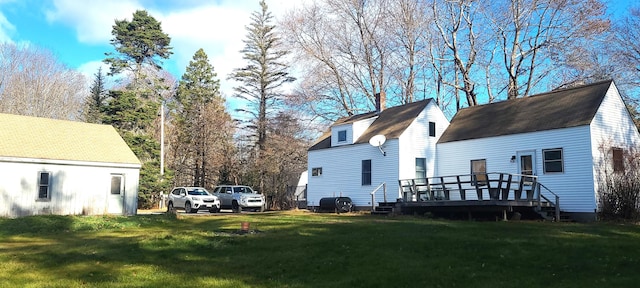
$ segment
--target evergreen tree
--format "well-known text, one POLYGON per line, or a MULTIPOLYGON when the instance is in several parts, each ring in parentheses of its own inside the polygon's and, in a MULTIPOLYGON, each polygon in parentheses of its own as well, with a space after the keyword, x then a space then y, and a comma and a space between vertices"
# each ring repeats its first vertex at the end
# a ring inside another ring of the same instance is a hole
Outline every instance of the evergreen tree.
POLYGON ((105 86, 105 76, 102 72, 102 68, 99 68, 97 73, 94 75, 94 79, 90 88, 90 94, 85 101, 85 106, 84 117, 86 122, 93 123, 101 123, 101 110, 105 104, 105 101, 108 95, 105 86))
POLYGON ((160 69, 160 60, 156 58, 168 59, 172 53, 170 43, 171 39, 168 35, 162 31, 160 23, 145 10, 138 10, 134 13, 131 21, 123 20, 116 20, 111 33, 114 37, 110 42, 118 53, 105 53, 108 57, 103 61, 111 66, 109 75, 118 74, 124 70, 128 70, 134 73, 134 82, 140 79, 144 63, 156 69, 160 69))
POLYGON ((167 173, 160 175, 160 143, 154 136, 160 103, 160 91, 167 88, 160 84, 162 79, 158 76, 161 68, 159 58, 167 59, 171 54, 170 37, 162 31, 160 23, 143 10, 138 10, 133 15, 132 21, 122 20, 116 20, 112 30, 114 38, 110 41, 117 53, 106 53, 107 57, 104 62, 111 65, 109 75, 117 74, 125 70, 133 72, 133 80, 123 91, 110 91, 106 106, 102 109, 104 113, 102 119, 103 123, 115 126, 142 163, 139 186, 139 207, 150 208, 158 198, 158 194, 163 191, 168 191, 172 175, 171 171, 164 169, 167 173), (150 74, 151 78, 141 81, 147 77, 143 71, 157 72, 150 74))
POLYGON ((246 127, 255 131, 256 145, 260 151, 264 151, 267 135, 268 114, 277 106, 282 95, 279 90, 284 83, 291 82, 296 79, 288 75, 289 66, 283 62, 283 58, 289 53, 281 48, 281 40, 276 34, 275 25, 271 24, 273 18, 264 0, 260 1, 261 10, 253 13, 251 17, 252 23, 246 28, 247 32, 244 49, 240 50, 244 59, 248 62, 246 66, 234 70, 230 78, 240 82, 240 86, 234 87, 235 96, 248 101, 252 107, 253 111, 247 111, 251 118, 250 125, 246 127))
POLYGON ((180 81, 176 95, 177 107, 173 116, 177 138, 174 155, 181 160, 174 163, 176 171, 180 172, 180 179, 174 179, 179 183, 183 182, 202 187, 212 187, 218 178, 219 172, 223 167, 225 147, 231 146, 233 132, 231 116, 225 111, 224 100, 220 93, 220 85, 213 67, 209 62, 206 53, 200 48, 194 55, 180 81))

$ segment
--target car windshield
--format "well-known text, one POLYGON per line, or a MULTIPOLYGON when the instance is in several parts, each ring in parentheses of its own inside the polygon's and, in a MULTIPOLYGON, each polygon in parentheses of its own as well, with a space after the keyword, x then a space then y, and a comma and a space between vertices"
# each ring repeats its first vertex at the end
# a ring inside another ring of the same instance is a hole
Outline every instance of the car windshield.
POLYGON ((188 195, 209 195, 209 194, 206 190, 201 188, 197 188, 197 189, 188 190, 188 195))
POLYGON ((245 193, 249 194, 253 193, 252 189, 248 187, 244 187, 240 186, 242 187, 233 187, 234 193, 245 193))

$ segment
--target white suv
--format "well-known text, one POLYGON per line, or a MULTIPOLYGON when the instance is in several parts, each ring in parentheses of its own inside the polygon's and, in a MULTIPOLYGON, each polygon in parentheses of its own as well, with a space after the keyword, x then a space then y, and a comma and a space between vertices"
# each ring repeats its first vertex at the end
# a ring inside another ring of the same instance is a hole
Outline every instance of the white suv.
POLYGON ((266 202, 264 195, 252 190, 249 186, 239 185, 219 185, 214 188, 213 195, 219 197, 221 204, 221 208, 227 209, 231 209, 235 212, 239 213, 244 209, 249 209, 260 212, 264 211, 266 202))
POLYGON ((187 213, 196 213, 200 210, 207 210, 212 213, 219 212, 221 204, 218 197, 212 195, 205 189, 201 187, 175 187, 168 196, 168 200, 167 207, 169 212, 173 212, 176 209, 183 209, 187 213))

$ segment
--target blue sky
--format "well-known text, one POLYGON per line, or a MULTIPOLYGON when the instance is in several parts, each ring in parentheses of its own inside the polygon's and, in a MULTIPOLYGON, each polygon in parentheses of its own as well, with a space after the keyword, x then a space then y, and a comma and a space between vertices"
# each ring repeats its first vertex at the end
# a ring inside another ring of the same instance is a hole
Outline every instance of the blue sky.
MULTIPOLYGON (((245 26, 250 23, 250 14, 259 9, 259 0, 102 0, 0 0, 0 42, 12 42, 18 44, 34 44, 51 50, 61 62, 91 77, 103 63, 104 53, 113 50, 109 42, 112 37, 111 32, 115 19, 130 19, 136 10, 145 9, 155 18, 162 23, 162 28, 172 39, 173 54, 170 59, 163 62, 163 68, 179 79, 195 52, 201 48, 205 50, 221 81, 223 92, 229 96, 231 87, 235 85, 226 80, 227 75, 235 68, 243 66, 242 56, 239 52, 243 47, 242 41, 246 36, 245 26)), ((288 10, 302 4, 301 0, 272 0, 267 2, 272 13, 278 17, 288 10)))
MULTIPOLYGON (((242 67, 244 63, 239 52, 243 46, 242 41, 246 34, 245 27, 250 21, 250 14, 259 9, 258 0, 0 0, 0 42, 12 42, 20 44, 33 44, 47 48, 57 55, 60 61, 82 72, 90 78, 102 64, 105 52, 113 51, 109 41, 112 37, 111 30, 115 19, 131 19, 133 13, 139 9, 144 9, 162 23, 163 30, 172 38, 173 54, 171 58, 163 63, 163 67, 179 79, 193 54, 201 47, 205 50, 221 81, 223 93, 230 97, 231 89, 235 84, 225 79, 233 68, 242 67)), ((266 0, 275 17, 281 16, 286 11, 311 0, 266 0)), ((631 5, 640 5, 640 0, 604 0, 609 2, 609 13, 616 15, 624 14, 631 5)))

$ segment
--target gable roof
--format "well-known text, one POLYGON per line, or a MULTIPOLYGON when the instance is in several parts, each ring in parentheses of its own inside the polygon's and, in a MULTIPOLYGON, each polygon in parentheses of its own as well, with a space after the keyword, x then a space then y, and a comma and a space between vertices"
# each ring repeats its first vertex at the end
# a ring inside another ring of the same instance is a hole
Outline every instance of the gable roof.
POLYGON ((95 162, 115 163, 136 164, 140 166, 140 162, 135 155, 113 127, 109 125, 104 125, 70 121, 25 116, 0 113, 0 157, 7 157, 95 162))
MULTIPOLYGON (((409 126, 414 120, 425 108, 433 99, 425 99, 425 100, 414 102, 399 106, 392 107, 384 110, 378 114, 375 111, 342 118, 336 121, 332 126, 340 125, 355 122, 361 120, 377 117, 367 129, 353 144, 357 144, 368 143, 369 139, 374 136, 379 134, 384 135, 388 139, 398 138, 409 126)), ((330 148, 331 146, 331 130, 329 129, 308 149, 309 151, 330 148)))
POLYGON ((455 115, 446 131, 445 131, 437 143, 441 143, 523 133, 580 126, 590 124, 613 81, 608 80, 578 87, 558 90, 541 94, 489 104, 470 107, 461 110, 455 115))

